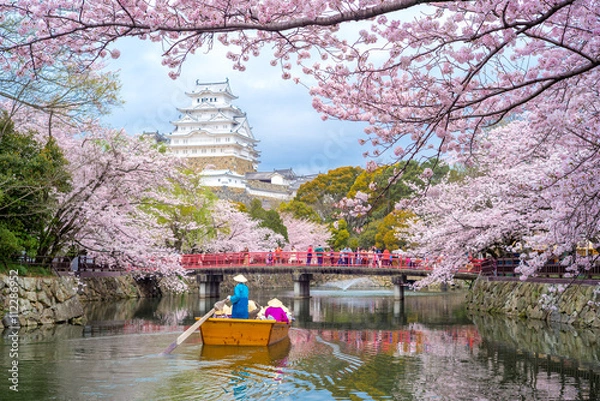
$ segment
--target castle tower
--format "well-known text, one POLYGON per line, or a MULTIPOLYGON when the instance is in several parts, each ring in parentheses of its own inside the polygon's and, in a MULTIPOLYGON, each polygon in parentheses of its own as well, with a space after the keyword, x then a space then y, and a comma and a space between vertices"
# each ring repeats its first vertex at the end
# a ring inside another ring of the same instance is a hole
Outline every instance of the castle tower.
POLYGON ((208 83, 197 83, 193 91, 185 94, 191 99, 191 106, 178 109, 181 114, 178 120, 171 122, 175 127, 173 132, 168 135, 169 141, 169 146, 176 157, 186 158, 189 163, 200 170, 227 170, 237 175, 242 175, 257 171, 259 160, 259 152, 256 148, 258 141, 254 138, 245 113, 231 103, 238 98, 232 93, 227 78, 226 82, 208 83))

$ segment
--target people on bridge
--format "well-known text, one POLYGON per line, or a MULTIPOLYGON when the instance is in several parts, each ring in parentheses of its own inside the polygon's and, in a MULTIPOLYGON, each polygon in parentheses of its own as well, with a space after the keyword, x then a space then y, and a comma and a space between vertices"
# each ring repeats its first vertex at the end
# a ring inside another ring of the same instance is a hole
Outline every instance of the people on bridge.
POLYGON ((324 249, 321 245, 318 245, 315 249, 315 251, 317 259, 317 263, 320 267, 321 266, 323 265, 324 249))
POLYGON ((313 250, 312 245, 309 245, 308 250, 307 248, 306 261, 306 265, 309 266, 311 265, 312 255, 313 250))
POLYGON ((297 258, 297 250, 295 246, 292 246, 290 255, 289 260, 289 264, 296 264, 298 259, 297 258))
POLYGON ((243 258, 243 264, 245 265, 249 265, 249 251, 248 247, 245 247, 242 252, 243 258))
POLYGON ((335 265, 335 254, 334 249, 328 246, 327 249, 326 247, 328 253, 330 265, 335 265))
POLYGON ((360 262, 359 264, 363 266, 366 266, 368 262, 368 253, 367 249, 363 248, 362 248, 360 252, 360 262))
POLYGON ((275 262, 276 264, 280 264, 282 263, 282 259, 283 249, 278 245, 275 250, 275 262))
POLYGON ((276 298, 272 298, 267 304, 268 306, 264 314, 267 319, 272 319, 281 322, 289 323, 289 318, 285 310, 281 301, 276 298))
POLYGON ((376 267, 377 259, 376 251, 376 247, 373 246, 368 252, 368 266, 371 267, 376 267))
POLYGON ((232 278, 237 283, 234 289, 234 295, 226 297, 232 304, 232 310, 231 317, 233 318, 248 319, 249 315, 248 309, 249 297, 249 289, 246 284, 248 280, 241 273, 232 278))
POLYGON ((383 266, 390 266, 392 265, 391 260, 391 255, 390 251, 386 248, 383 250, 382 257, 383 266))
POLYGON ((353 253, 352 249, 348 246, 347 246, 342 249, 342 252, 343 264, 347 266, 352 263, 352 253, 353 253))

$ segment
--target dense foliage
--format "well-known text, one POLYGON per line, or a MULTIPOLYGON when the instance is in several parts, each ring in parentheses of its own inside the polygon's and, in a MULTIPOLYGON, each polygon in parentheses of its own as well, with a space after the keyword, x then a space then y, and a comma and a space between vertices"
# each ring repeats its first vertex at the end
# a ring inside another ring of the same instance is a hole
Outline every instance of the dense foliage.
POLYGON ((430 159, 422 163, 414 161, 379 167, 371 171, 356 167, 341 167, 319 175, 311 181, 301 185, 294 200, 281 206, 280 210, 289 211, 297 218, 308 216, 319 216, 319 221, 329 224, 332 235, 329 245, 338 250, 348 246, 354 248, 359 247, 368 249, 374 246, 380 249, 388 248, 389 250, 408 249, 408 241, 398 236, 406 235, 405 230, 414 215, 408 211, 397 210, 396 205, 399 201, 414 195, 428 183, 436 183, 450 171, 449 167, 435 159, 430 159), (349 213, 354 207, 357 193, 361 193, 369 207, 360 215, 349 213), (432 176, 424 180, 422 174, 428 169, 432 171, 432 176), (403 171, 401 179, 395 177, 399 171, 403 171))
POLYGON ((49 138, 43 143, 36 141, 33 133, 18 133, 5 112, 0 120, 0 184, 0 260, 5 261, 10 258, 23 255, 35 256, 51 239, 44 234, 45 228, 53 219, 53 211, 58 201, 57 194, 68 192, 70 188, 70 176, 66 168, 66 162, 60 149, 53 138, 49 138))

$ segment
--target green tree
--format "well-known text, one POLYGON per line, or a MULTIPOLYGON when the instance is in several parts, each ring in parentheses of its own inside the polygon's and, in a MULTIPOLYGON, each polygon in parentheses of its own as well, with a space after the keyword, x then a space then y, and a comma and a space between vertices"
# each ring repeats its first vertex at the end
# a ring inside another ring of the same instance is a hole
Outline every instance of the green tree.
POLYGON ((331 236, 330 245, 333 249, 338 250, 348 245, 348 241, 350 236, 347 223, 344 219, 340 219, 330 225, 330 230, 332 234, 331 236))
POLYGON ((377 232, 374 238, 375 240, 375 246, 382 249, 386 248, 390 250, 401 249, 406 249, 408 245, 406 241, 402 239, 402 234, 408 227, 409 220, 415 217, 414 214, 406 210, 395 210, 378 222, 377 228, 377 232))
POLYGON ((378 232, 378 227, 381 220, 372 220, 367 223, 363 226, 361 228, 360 232, 356 238, 358 245, 359 246, 364 249, 369 249, 376 244, 375 238, 378 232))
POLYGON ((436 159, 431 159, 422 164, 412 160, 408 162, 397 163, 393 165, 380 167, 373 171, 363 171, 356 179, 354 183, 348 192, 348 197, 354 197, 358 191, 365 193, 369 196, 369 200, 373 207, 370 213, 372 219, 381 219, 394 210, 395 203, 402 199, 410 196, 413 192, 411 185, 423 186, 423 182, 420 176, 426 168, 430 168, 435 172, 431 182, 438 182, 441 177, 449 169, 436 163, 436 159))
POLYGON ((0 258, 7 259, 21 252, 34 256, 44 240, 41 236, 53 214, 56 203, 56 194, 70 190, 70 177, 65 168, 67 163, 60 149, 51 137, 43 145, 35 140, 32 133, 18 133, 7 114, 3 111, 0 121, 0 197, 0 258))
POLYGON ((216 233, 212 224, 210 224, 211 215, 210 211, 217 198, 209 189, 201 184, 201 177, 190 170, 182 170, 182 176, 183 182, 173 182, 170 190, 179 202, 174 204, 158 202, 151 199, 143 206, 148 210, 153 210, 159 224, 167 225, 173 234, 174 242, 166 244, 179 252, 188 253, 197 250, 207 240, 214 238, 216 233))
POLYGON ((322 221, 326 221, 330 222, 334 220, 332 216, 335 210, 335 204, 347 195, 357 177, 363 170, 361 167, 342 167, 331 170, 326 174, 320 174, 314 179, 301 185, 297 192, 295 200, 303 202, 313 208, 317 213, 322 221))
MULTIPOLYGON (((249 210, 249 213, 252 219, 260 222, 259 226, 271 229, 273 232, 281 234, 285 239, 286 243, 288 240, 288 235, 287 228, 284 224, 279 214, 276 210, 266 210, 264 209, 260 200, 255 198, 251 202, 249 210)), ((285 244, 279 244, 282 246, 285 244)))
POLYGON ((279 205, 277 210, 280 214, 285 213, 290 213, 294 218, 299 219, 304 219, 315 222, 320 222, 322 221, 318 213, 310 206, 304 202, 294 199, 290 200, 292 201, 287 202, 283 202, 279 205))

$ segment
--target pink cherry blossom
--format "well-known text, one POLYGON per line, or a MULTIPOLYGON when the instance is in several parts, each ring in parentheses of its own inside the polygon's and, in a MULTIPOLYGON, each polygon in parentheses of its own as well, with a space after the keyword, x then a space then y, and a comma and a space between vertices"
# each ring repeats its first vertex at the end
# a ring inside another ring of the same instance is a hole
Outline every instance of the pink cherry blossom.
MULTIPOLYGON (((404 151, 390 157, 407 160, 423 155, 451 157, 463 166, 479 171, 458 182, 441 184, 437 196, 414 208, 424 217, 415 224, 415 238, 449 267, 465 262, 461 255, 518 239, 525 248, 522 272, 529 275, 549 256, 570 251, 580 242, 598 243, 597 204, 598 151, 600 124, 598 104, 600 25, 598 0, 507 0, 489 1, 341 0, 334 3, 321 0, 301 0, 252 2, 233 0, 135 2, 100 0, 66 4, 64 0, 17 0, 0 4, 0 15, 18 22, 18 31, 4 31, 0 38, 0 71, 14 71, 15 76, 34 76, 41 67, 65 56, 87 69, 109 53, 115 55, 114 42, 125 35, 163 43, 163 58, 174 79, 187 58, 218 45, 229 47, 228 57, 234 69, 243 70, 250 58, 271 50, 269 59, 285 68, 281 76, 309 86, 313 106, 323 118, 366 122, 365 139, 377 148, 364 154, 367 158, 401 146, 404 151), (357 29, 340 29, 347 23, 363 21, 357 29)), ((360 200, 343 202, 359 215, 369 209, 360 200)), ((116 203, 127 194, 106 186, 107 200, 114 194, 116 203)), ((568 262, 577 268, 589 266, 590 260, 574 257, 568 262)), ((111 219, 126 219, 112 204, 101 213, 113 213, 111 219)), ((370 160, 368 170, 378 167, 376 161, 370 160)), ((438 276, 444 278, 450 270, 441 269, 438 276)), ((99 171, 103 165, 98 161, 94 168, 99 171)))

